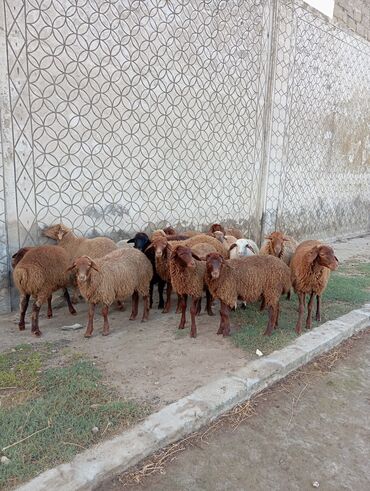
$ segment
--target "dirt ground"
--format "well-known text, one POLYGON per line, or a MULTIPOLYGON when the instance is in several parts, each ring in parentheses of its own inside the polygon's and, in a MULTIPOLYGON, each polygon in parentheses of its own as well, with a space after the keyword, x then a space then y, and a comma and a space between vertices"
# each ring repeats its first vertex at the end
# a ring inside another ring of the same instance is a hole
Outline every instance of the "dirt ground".
POLYGON ((173 453, 174 458, 162 467, 162 473, 145 479, 141 484, 124 486, 116 479, 99 486, 99 491, 262 491, 270 490, 307 491, 314 489, 313 483, 318 483, 321 491, 364 491, 370 489, 370 419, 369 406, 370 348, 368 332, 356 340, 330 372, 324 361, 324 368, 309 366, 266 392, 257 401, 255 413, 235 429, 224 424, 204 441, 198 439, 181 454, 173 453))
MULTIPOLYGON (((235 347, 231 340, 216 335, 219 321, 218 309, 216 305, 214 318, 203 313, 198 319, 198 337, 194 340, 189 337, 189 329, 178 331, 179 316, 173 313, 163 314, 154 308, 150 313, 150 322, 129 321, 130 301, 127 301, 126 312, 110 311, 111 333, 108 337, 101 337, 102 316, 96 315, 94 336, 89 340, 83 337, 87 316, 86 304, 77 304, 78 316, 71 316, 65 306, 54 309, 54 319, 49 320, 45 317, 46 307, 42 308, 40 327, 43 332, 42 339, 32 338, 29 323, 24 331, 20 333, 17 326, 18 312, 0 316, 0 324, 2 332, 0 352, 22 343, 56 342, 65 348, 58 348, 61 362, 66 354, 84 354, 93 359, 97 365, 103 369, 108 382, 116 387, 123 396, 150 402, 156 410, 190 393, 200 386, 229 373, 236 371, 257 355, 251 355, 235 347), (76 331, 62 331, 61 326, 79 323, 83 325, 83 329, 76 331)), ((340 261, 355 257, 359 259, 370 259, 370 236, 344 241, 333 244, 340 261)), ((61 300, 55 295, 55 303, 60 304, 61 300)), ((140 303, 139 316, 142 308, 140 303)))

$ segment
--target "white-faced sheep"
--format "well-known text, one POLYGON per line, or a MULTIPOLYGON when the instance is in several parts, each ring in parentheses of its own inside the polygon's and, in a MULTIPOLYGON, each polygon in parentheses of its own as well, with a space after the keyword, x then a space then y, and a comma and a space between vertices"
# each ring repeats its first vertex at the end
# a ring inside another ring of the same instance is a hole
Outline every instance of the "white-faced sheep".
POLYGON ((235 243, 230 246, 229 251, 230 255, 230 259, 247 256, 252 256, 258 254, 259 250, 256 243, 250 239, 244 239, 238 239, 235 243))
POLYGON ((180 245, 175 246, 171 253, 169 264, 171 283, 178 294, 181 295, 181 309, 182 315, 178 329, 182 329, 185 327, 186 317, 187 297, 191 295, 192 301, 190 310, 191 316, 191 326, 190 337, 196 337, 196 326, 195 317, 200 310, 200 303, 203 291, 206 290, 207 302, 207 311, 209 315, 213 315, 211 304, 212 300, 208 290, 205 286, 204 282, 205 268, 205 263, 197 253, 204 257, 210 252, 214 252, 214 248, 208 244, 200 244, 191 248, 180 245))
MULTIPOLYGON (((67 227, 62 224, 58 224, 46 228, 42 232, 44 236, 56 240, 59 246, 64 248, 69 255, 71 261, 80 256, 86 255, 94 259, 102 257, 118 248, 114 241, 109 238, 105 237, 88 238, 84 237, 77 237, 70 228, 67 227)), ((78 293, 75 287, 72 299, 73 304, 78 302, 78 293)))
POLYGON ((12 257, 13 273, 13 277, 15 285, 20 293, 20 311, 19 330, 25 330, 25 315, 31 295, 35 300, 33 305, 31 333, 38 337, 42 334, 39 328, 39 312, 42 304, 48 301, 48 317, 52 317, 51 304, 52 293, 62 288, 71 314, 77 314, 70 300, 67 288, 71 276, 66 272, 69 264, 69 257, 65 250, 58 246, 39 246, 41 247, 24 248, 19 251, 12 257))
POLYGON ((85 337, 91 337, 93 332, 93 322, 96 305, 102 303, 102 314, 104 319, 103 330, 104 336, 109 334, 108 310, 110 305, 115 301, 121 301, 132 295, 132 309, 130 320, 136 319, 138 312, 138 306, 139 294, 143 295, 144 305, 142 321, 146 321, 148 317, 149 307, 148 299, 150 282, 153 274, 153 268, 148 258, 139 250, 132 248, 124 248, 112 252, 103 257, 94 260, 86 256, 77 257, 69 270, 76 271, 78 286, 83 296, 89 304, 88 322, 85 337))
POLYGON ((272 256, 261 257, 257 256, 226 260, 219 254, 212 253, 207 256, 205 281, 213 298, 218 298, 221 302, 221 322, 217 334, 229 335, 230 329, 229 310, 236 305, 238 299, 248 302, 258 301, 262 296, 269 311, 269 319, 264 335, 271 335, 273 330, 278 325, 279 307, 279 300, 282 293, 286 293, 290 288, 290 271, 285 263, 272 256))
POLYGON ((309 240, 301 243, 297 248, 291 260, 291 273, 292 285, 299 298, 299 315, 295 330, 299 334, 301 333, 303 316, 305 307, 305 298, 306 294, 310 295, 308 306, 308 312, 306 322, 306 328, 310 329, 312 325, 312 310, 315 294, 317 301, 316 320, 321 321, 320 304, 320 298, 326 287, 330 276, 330 271, 337 269, 339 262, 335 255, 332 247, 315 240, 309 240))

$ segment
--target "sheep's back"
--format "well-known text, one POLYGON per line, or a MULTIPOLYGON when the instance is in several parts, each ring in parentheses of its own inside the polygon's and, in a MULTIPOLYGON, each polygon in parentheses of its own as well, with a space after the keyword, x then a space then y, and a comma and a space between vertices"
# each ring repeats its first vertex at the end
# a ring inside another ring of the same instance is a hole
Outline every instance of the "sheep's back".
POLYGON ((74 253, 74 257, 85 255, 89 256, 93 259, 102 257, 110 253, 118 248, 114 241, 109 238, 105 237, 97 237, 90 239, 86 238, 81 241, 78 246, 74 253))
POLYGON ((307 240, 298 245, 295 252, 292 257, 290 265, 291 269, 291 275, 292 285, 295 291, 295 292, 310 293, 312 292, 319 295, 324 291, 328 282, 330 275, 330 269, 323 267, 316 271, 312 271, 312 264, 307 261, 307 255, 313 247, 322 245, 322 242, 315 240, 307 240))

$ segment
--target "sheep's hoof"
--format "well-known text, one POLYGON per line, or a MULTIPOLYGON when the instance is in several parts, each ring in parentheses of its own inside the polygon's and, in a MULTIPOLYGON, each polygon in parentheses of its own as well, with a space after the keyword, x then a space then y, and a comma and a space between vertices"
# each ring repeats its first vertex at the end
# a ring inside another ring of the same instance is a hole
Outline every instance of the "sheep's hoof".
POLYGON ((92 337, 92 333, 85 333, 84 336, 86 338, 91 338, 92 337))
POLYGON ((321 316, 317 316, 316 314, 315 320, 318 322, 322 321, 321 320, 321 316))
POLYGON ((131 321, 132 321, 136 320, 136 316, 131 315, 129 319, 131 321))
POLYGON ((190 336, 192 338, 196 338, 197 337, 196 333, 192 333, 191 331, 190 336))
POLYGON ((72 310, 70 310, 70 314, 73 315, 77 315, 77 311, 74 309, 72 310))
POLYGON ((103 331, 102 334, 102 336, 107 336, 111 333, 108 331, 103 331))
POLYGON ((207 314, 210 316, 214 316, 215 315, 213 311, 212 310, 208 310, 210 311, 207 311, 207 314))
POLYGON ((147 322, 149 320, 146 318, 144 318, 140 321, 143 323, 147 322))
POLYGON ((296 327, 295 330, 296 334, 300 335, 301 333, 301 328, 300 327, 296 327))
POLYGON ((53 317, 53 314, 48 313, 47 316, 48 320, 49 319, 53 317))
POLYGON ((230 335, 230 330, 228 329, 229 330, 224 330, 223 333, 223 337, 231 336, 230 335))
POLYGON ((159 303, 157 308, 160 309, 164 309, 164 303, 159 303))
POLYGON ((219 335, 223 334, 223 328, 219 328, 217 332, 217 335, 219 335))
POLYGON ((19 323, 18 326, 20 331, 24 331, 25 329, 25 324, 23 324, 19 323))
POLYGON ((36 330, 31 332, 32 334, 33 335, 37 337, 41 337, 42 333, 40 330, 36 330))
MULTIPOLYGON (((169 313, 169 309, 166 308, 162 310, 162 314, 163 313, 166 314, 164 313, 169 313)), ((178 313, 177 310, 176 313, 178 313)))

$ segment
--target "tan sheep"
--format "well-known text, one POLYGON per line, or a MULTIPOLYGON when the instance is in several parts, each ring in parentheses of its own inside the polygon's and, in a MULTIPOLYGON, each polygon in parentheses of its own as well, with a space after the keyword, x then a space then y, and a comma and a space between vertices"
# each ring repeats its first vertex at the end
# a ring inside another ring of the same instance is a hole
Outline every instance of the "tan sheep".
POLYGON ((290 270, 284 262, 272 256, 263 257, 259 256, 242 257, 242 258, 226 260, 219 254, 212 253, 206 257, 206 268, 205 281, 213 298, 218 298, 221 302, 221 322, 217 334, 229 335, 230 329, 229 310, 236 305, 238 299, 248 302, 255 302, 262 298, 269 311, 269 319, 264 335, 271 335, 273 330, 278 325, 279 307, 279 301, 281 294, 290 291, 290 270))
POLYGON ((330 270, 336 270, 338 266, 339 262, 335 255, 332 247, 315 240, 309 240, 301 243, 297 248, 291 260, 291 273, 292 285, 299 298, 299 315, 295 330, 299 334, 301 333, 303 316, 305 307, 305 294, 310 295, 308 306, 308 312, 306 322, 306 329, 312 328, 312 311, 315 294, 317 301, 316 320, 321 321, 320 304, 321 296, 327 285, 330 275, 330 270))
POLYGON ((139 250, 132 248, 124 248, 112 252, 103 257, 94 260, 86 256, 77 257, 69 270, 75 270, 77 275, 77 283, 83 296, 89 304, 89 310, 87 328, 84 337, 91 337, 93 332, 93 322, 96 305, 102 303, 102 314, 104 318, 103 331, 104 336, 109 334, 108 310, 110 305, 116 300, 121 301, 132 294, 132 309, 130 320, 136 319, 138 312, 138 306, 139 294, 143 295, 144 305, 142 321, 148 320, 149 306, 148 300, 150 283, 153 273, 153 268, 148 258, 139 250))
POLYGON ((281 259, 289 266, 292 257, 298 245, 297 241, 293 238, 285 235, 280 231, 276 231, 265 237, 266 240, 262 246, 259 252, 260 255, 271 255, 281 259))
MULTIPOLYGON (((88 238, 76 236, 71 229, 62 224, 56 224, 43 230, 43 235, 49 238, 56 240, 59 246, 64 248, 69 255, 71 261, 80 256, 86 255, 94 259, 97 258, 102 257, 118 248, 114 241, 109 238, 105 237, 88 238)), ((78 303, 78 292, 75 286, 72 298, 72 303, 78 303)))
POLYGON ((70 314, 77 314, 70 300, 67 288, 66 288, 70 280, 70 276, 66 271, 70 263, 68 254, 64 249, 58 246, 39 246, 41 247, 24 248, 17 252, 12 258, 12 263, 14 266, 13 275, 14 283, 20 293, 20 311, 19 330, 25 330, 25 315, 31 295, 35 300, 33 305, 31 333, 37 336, 41 336, 41 332, 39 328, 39 312, 42 304, 48 301, 48 317, 52 317, 51 304, 52 293, 63 287, 70 314))
POLYGON ((213 315, 211 305, 212 299, 204 284, 205 266, 205 262, 194 251, 198 251, 202 254, 206 255, 215 249, 208 244, 199 244, 193 248, 186 247, 182 245, 178 245, 173 248, 170 258, 169 265, 172 286, 181 297, 181 309, 182 315, 178 329, 182 329, 185 327, 186 317, 187 298, 190 294, 192 301, 190 310, 191 316, 191 327, 190 336, 195 338, 197 333, 196 326, 195 317, 200 311, 200 304, 203 291, 206 288, 207 304, 207 311, 209 315, 213 315))

